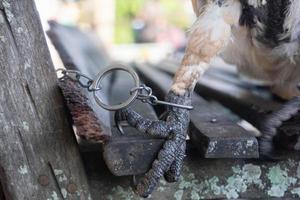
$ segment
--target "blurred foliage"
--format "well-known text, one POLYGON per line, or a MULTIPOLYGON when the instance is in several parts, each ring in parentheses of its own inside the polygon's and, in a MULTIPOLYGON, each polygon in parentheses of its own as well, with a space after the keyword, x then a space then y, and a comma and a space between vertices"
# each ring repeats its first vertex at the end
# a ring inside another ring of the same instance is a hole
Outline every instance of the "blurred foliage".
POLYGON ((131 26, 131 22, 134 17, 138 14, 139 10, 141 10, 146 0, 130 0, 130 4, 127 0, 116 0, 116 16, 115 37, 115 42, 118 43, 129 43, 133 42, 134 38, 133 37, 133 31, 131 26))
POLYGON ((183 8, 183 0, 160 0, 161 3, 167 18, 170 23, 178 27, 184 29, 188 27, 189 21, 187 14, 183 8))
MULTIPOLYGON (((116 0, 116 14, 115 37, 115 43, 129 43, 134 42, 134 35, 131 24, 135 16, 137 16, 142 9, 145 4, 148 0, 116 0)), ((182 4, 184 0, 153 0, 155 1, 159 1, 162 7, 164 13, 169 23, 180 28, 185 29, 187 28, 189 21, 188 17, 183 8, 182 4)))

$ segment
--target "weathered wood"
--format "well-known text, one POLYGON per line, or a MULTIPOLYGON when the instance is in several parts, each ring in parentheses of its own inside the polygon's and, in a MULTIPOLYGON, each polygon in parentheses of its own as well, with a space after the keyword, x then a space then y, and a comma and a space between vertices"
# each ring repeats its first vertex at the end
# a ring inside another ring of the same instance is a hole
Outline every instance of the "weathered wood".
MULTIPOLYGON (((252 92, 250 87, 239 87, 239 85, 226 82, 217 78, 212 78, 212 74, 216 74, 213 72, 210 73, 210 68, 207 73, 199 79, 198 83, 195 88, 195 92, 203 96, 216 100, 227 107, 246 120, 256 127, 260 129, 260 123, 267 113, 268 113, 279 108, 281 104, 277 102, 256 94, 257 92, 253 86, 252 88, 252 92)), ((163 66, 162 64, 154 65, 158 68, 172 75, 175 73, 179 65, 179 62, 161 62, 165 64, 163 66)), ((212 69, 214 71, 218 71, 213 69, 212 69)))
POLYGON ((1 182, 0 183, 0 200, 6 200, 6 199, 4 195, 4 188, 1 182))
POLYGON ((5 199, 69 199, 90 198, 90 192, 76 142, 70 124, 68 123, 61 94, 58 89, 54 69, 46 43, 36 8, 32 0, 0 0, 0 34, 0 118, 0 157, 1 169, 0 178, 4 191, 5 199))
MULTIPOLYGON (((179 199, 185 200, 198 199, 249 199, 265 200, 263 199, 274 200, 295 200, 300 198, 299 187, 300 187, 299 168, 299 154, 285 154, 285 159, 277 162, 271 162, 259 160, 227 159, 200 159, 197 151, 188 151, 184 164, 181 177, 177 183, 169 184, 162 180, 157 188, 151 195, 148 200, 163 200, 168 199, 172 200, 179 199)), ((95 199, 121 199, 140 200, 140 198, 132 192, 131 185, 132 179, 127 177, 113 177, 100 160, 93 165, 89 165, 88 174, 92 182, 91 189, 95 194, 95 199)), ((90 163, 94 161, 93 157, 91 157, 85 162, 90 163)))
MULTIPOLYGON (((84 33, 73 27, 69 27, 61 25, 51 20, 50 25, 50 29, 47 33, 58 52, 64 64, 67 69, 77 70, 91 77, 95 77, 101 68, 108 64, 109 58, 104 51, 99 51, 101 42, 96 40, 89 35, 84 33)), ((78 135, 85 137, 83 138, 94 140, 92 137, 97 137, 98 142, 104 142, 111 137, 110 113, 98 106, 94 99, 92 94, 87 89, 81 88, 79 84, 71 85, 77 91, 69 92, 65 84, 60 84, 67 100, 67 104, 72 114, 74 125, 78 131, 78 135), (90 112, 81 112, 82 108, 90 112), (87 121, 86 117, 94 120, 87 121), (83 100, 79 102, 79 98, 83 100)), ((99 97, 105 101, 108 99, 107 92, 103 92, 99 92, 99 97)))
MULTIPOLYGON (((256 138, 237 124, 238 118, 223 107, 219 105, 207 102, 198 95, 194 95, 193 102, 194 110, 191 111, 191 126, 189 133, 192 141, 195 145, 206 158, 254 158, 258 157, 258 146, 256 138)), ((137 68, 143 78, 153 89, 160 98, 163 99, 172 84, 172 78, 148 65, 144 66, 137 65, 137 68)))
MULTIPOLYGON (((199 94, 208 98, 216 100, 227 107, 257 128, 260 129, 262 122, 266 115, 279 108, 283 102, 273 98, 273 97, 268 88, 257 87, 248 83, 246 84, 241 81, 236 73, 230 70, 223 68, 211 67, 198 82, 194 90, 199 94), (227 75, 233 80, 227 80, 230 78, 223 78, 227 75)), ((291 122, 285 122, 278 130, 280 136, 276 139, 280 141, 279 145, 289 149, 300 150, 300 145, 299 128, 294 124, 289 123, 291 122)), ((179 62, 169 61, 170 60, 154 66, 171 75, 175 73, 179 65, 179 62)))

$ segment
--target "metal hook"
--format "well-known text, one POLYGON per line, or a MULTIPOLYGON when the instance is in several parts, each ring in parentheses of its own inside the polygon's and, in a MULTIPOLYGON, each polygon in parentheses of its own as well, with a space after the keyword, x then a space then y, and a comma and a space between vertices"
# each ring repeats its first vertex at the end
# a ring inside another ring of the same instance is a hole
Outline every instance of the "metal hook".
POLYGON ((125 121, 119 121, 115 116, 115 124, 118 130, 121 134, 121 135, 125 135, 125 133, 123 127, 124 126, 129 126, 129 124, 125 121))

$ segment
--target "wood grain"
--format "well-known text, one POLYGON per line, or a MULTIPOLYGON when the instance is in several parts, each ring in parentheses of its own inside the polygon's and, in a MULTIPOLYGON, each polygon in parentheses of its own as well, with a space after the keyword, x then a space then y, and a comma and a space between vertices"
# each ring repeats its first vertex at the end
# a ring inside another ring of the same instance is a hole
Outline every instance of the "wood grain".
POLYGON ((0 177, 6 199, 59 199, 76 199, 80 197, 88 199, 90 194, 85 174, 75 139, 70 124, 68 123, 61 94, 57 86, 55 71, 52 63, 36 8, 32 0, 0 0, 0 97, 1 101, 0 108, 0 161, 2 169, 0 177), (76 185, 76 193, 70 193, 67 189, 72 184, 76 185))

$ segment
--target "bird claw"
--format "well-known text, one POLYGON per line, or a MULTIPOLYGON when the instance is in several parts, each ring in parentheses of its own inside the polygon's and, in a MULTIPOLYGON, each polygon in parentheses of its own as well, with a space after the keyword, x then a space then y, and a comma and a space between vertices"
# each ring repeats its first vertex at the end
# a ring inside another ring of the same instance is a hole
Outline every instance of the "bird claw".
MULTIPOLYGON (((163 119, 154 121, 144 118, 130 108, 123 109, 116 112, 114 118, 117 129, 123 134, 124 134, 123 126, 125 121, 131 126, 142 132, 158 137, 167 139, 166 140, 163 147, 160 151, 156 160, 152 164, 152 168, 146 173, 144 177, 135 184, 134 190, 140 197, 146 197, 150 195, 158 183, 161 177, 165 176, 166 180, 170 182, 178 181, 185 155, 187 129, 189 124, 189 110, 175 107, 169 106, 163 119)), ((171 91, 167 96, 166 100, 172 103, 183 105, 191 105, 191 95, 187 94, 182 96, 177 95, 171 91)))
POLYGON ((300 97, 296 97, 282 105, 280 109, 274 112, 267 116, 261 128, 262 135, 259 139, 259 143, 260 157, 264 159, 276 161, 277 160, 279 160, 279 157, 274 153, 273 140, 277 135, 277 131, 280 126, 286 121, 290 120, 293 117, 299 112, 300 108, 300 97))
POLYGON ((121 134, 121 135, 125 135, 125 133, 123 129, 123 126, 129 126, 129 125, 126 118, 125 114, 124 113, 123 114, 124 110, 119 110, 115 112, 114 118, 115 124, 118 130, 121 134))

